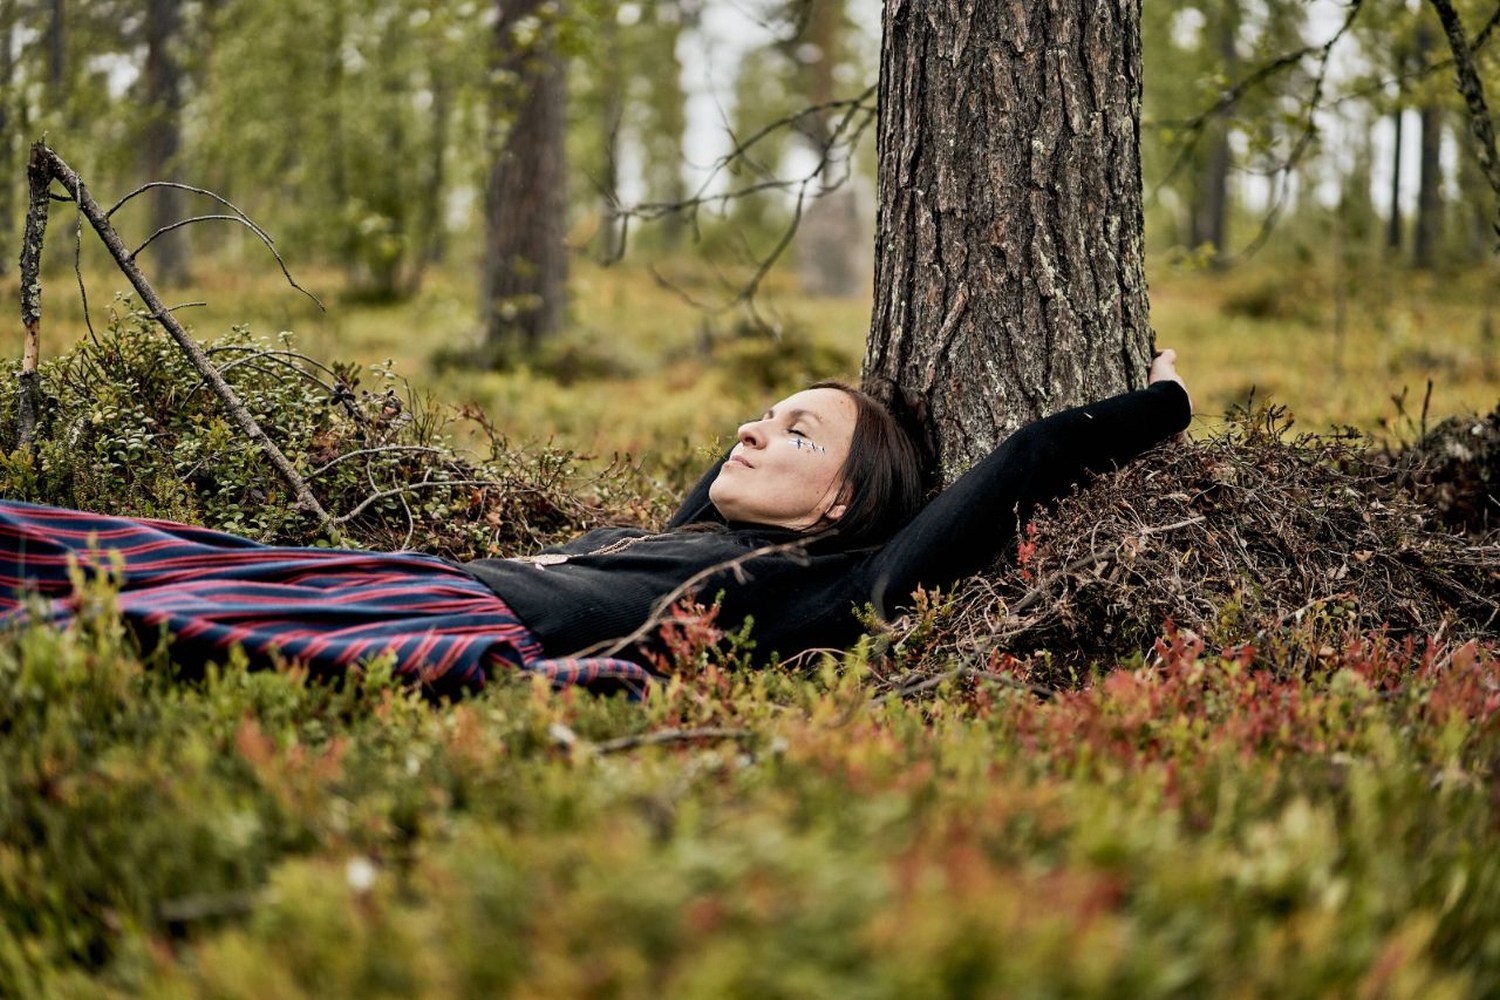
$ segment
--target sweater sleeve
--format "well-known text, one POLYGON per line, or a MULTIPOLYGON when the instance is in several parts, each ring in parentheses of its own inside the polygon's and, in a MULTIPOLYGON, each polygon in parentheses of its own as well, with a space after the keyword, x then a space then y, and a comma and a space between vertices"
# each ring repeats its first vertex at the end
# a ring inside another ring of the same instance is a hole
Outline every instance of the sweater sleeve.
POLYGON ((1004 551, 1036 508, 1059 499, 1088 476, 1116 468, 1188 426, 1192 410, 1185 390, 1175 381, 1162 381, 1143 389, 1053 414, 1016 432, 936 498, 873 559, 871 597, 878 611, 903 602, 917 586, 941 586, 986 568, 1004 551))
POLYGON ((709 489, 717 477, 722 466, 729 456, 727 450, 707 471, 691 489, 676 512, 666 525, 669 530, 693 523, 710 522, 724 523, 723 516, 712 503, 709 497, 709 489))

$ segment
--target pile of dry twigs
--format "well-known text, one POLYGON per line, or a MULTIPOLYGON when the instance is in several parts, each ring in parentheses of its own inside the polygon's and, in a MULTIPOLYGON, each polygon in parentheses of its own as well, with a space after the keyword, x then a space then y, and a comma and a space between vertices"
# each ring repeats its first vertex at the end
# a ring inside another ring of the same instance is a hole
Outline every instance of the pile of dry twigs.
POLYGON ((1393 464, 1366 440, 1352 435, 1292 436, 1284 412, 1267 407, 1238 416, 1225 430, 1206 439, 1165 445, 1125 469, 1097 480, 1035 518, 1020 547, 990 573, 965 583, 940 609, 911 614, 895 624, 895 659, 908 682, 922 665, 951 673, 955 654, 975 673, 992 673, 1003 659, 1005 671, 1047 688, 1079 682, 1094 670, 1148 652, 1169 621, 1198 635, 1212 649, 1279 644, 1306 648, 1373 631, 1487 641, 1500 640, 1500 535, 1455 531, 1427 501, 1444 472, 1413 459, 1393 464))
POLYGON ((1438 521, 1449 529, 1476 536, 1500 531, 1500 405, 1485 417, 1470 416, 1451 417, 1429 430, 1410 446, 1388 452, 1384 457, 1396 472, 1400 486, 1431 508, 1438 521))

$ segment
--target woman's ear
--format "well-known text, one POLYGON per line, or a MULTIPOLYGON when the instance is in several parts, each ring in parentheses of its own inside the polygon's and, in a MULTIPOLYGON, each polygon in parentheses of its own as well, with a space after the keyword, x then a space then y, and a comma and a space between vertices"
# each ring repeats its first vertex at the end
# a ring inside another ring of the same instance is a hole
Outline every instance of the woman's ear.
POLYGON ((824 518, 829 521, 836 521, 842 518, 848 510, 848 504, 840 502, 835 504, 825 513, 824 518))

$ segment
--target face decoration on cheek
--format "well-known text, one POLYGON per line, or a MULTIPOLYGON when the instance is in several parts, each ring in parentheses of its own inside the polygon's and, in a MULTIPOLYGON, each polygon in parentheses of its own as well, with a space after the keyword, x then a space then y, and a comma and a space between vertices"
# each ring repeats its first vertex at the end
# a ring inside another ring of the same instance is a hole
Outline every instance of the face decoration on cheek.
POLYGON ((739 427, 737 443, 709 490, 710 499, 727 519, 804 530, 836 521, 844 514, 841 473, 850 449, 858 410, 853 398, 836 388, 823 387, 801 391, 775 404, 762 416, 739 427))

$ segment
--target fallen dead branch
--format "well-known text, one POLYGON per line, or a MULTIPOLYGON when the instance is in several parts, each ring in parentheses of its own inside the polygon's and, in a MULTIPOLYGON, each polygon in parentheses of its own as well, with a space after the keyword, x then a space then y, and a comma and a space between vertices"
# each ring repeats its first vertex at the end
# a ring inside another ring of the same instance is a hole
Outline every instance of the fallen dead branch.
MULTIPOLYGON (((314 514, 332 538, 340 538, 339 527, 277 444, 268 436, 200 346, 189 335, 160 297, 135 262, 135 254, 128 248, 80 177, 44 141, 33 144, 28 174, 31 190, 22 259, 23 317, 27 331, 26 357, 31 360, 29 370, 23 361, 22 379, 35 378, 35 342, 40 320, 40 261, 49 201, 56 197, 50 190, 54 182, 62 187, 81 215, 89 222, 156 322, 171 335, 200 376, 213 390, 244 435, 260 449, 304 509, 314 514)), ((28 424, 24 408, 20 439, 29 443, 34 416, 28 424)), ((30 384, 23 384, 22 401, 30 398, 30 384)))

